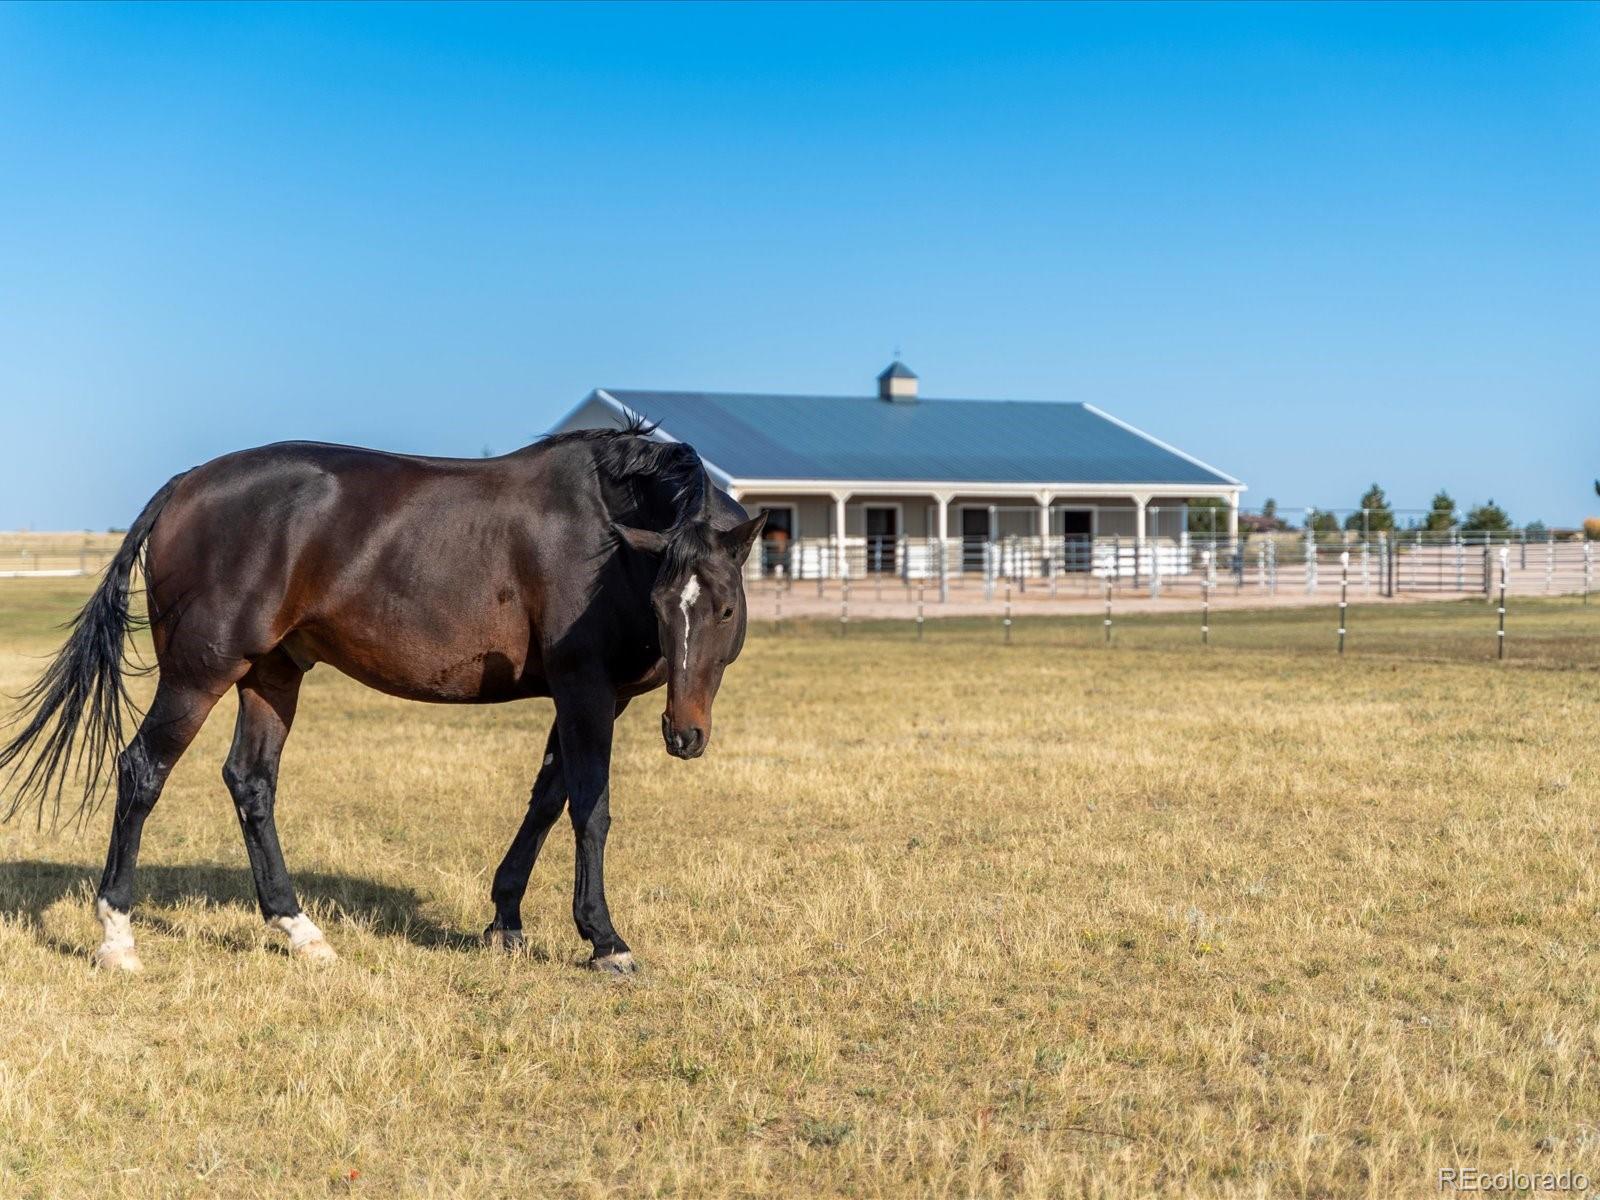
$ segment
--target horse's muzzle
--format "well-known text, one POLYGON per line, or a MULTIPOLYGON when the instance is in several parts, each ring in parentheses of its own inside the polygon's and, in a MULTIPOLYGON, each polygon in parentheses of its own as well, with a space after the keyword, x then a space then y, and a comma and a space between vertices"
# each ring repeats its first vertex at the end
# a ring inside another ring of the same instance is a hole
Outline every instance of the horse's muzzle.
POLYGON ((706 731, 701 727, 691 726, 679 729, 674 727, 665 713, 662 717, 662 732, 667 752, 675 757, 686 760, 698 757, 704 752, 708 739, 706 731))

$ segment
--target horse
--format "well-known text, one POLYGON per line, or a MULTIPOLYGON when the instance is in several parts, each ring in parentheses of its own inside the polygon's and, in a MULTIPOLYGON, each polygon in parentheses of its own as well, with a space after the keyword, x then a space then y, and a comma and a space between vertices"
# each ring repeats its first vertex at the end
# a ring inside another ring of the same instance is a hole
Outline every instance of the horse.
POLYGON ((524 818, 494 876, 486 944, 512 952, 523 947, 521 900, 546 835, 566 807, 577 844, 572 916, 597 971, 623 976, 637 969, 630 949, 613 924, 603 886, 613 723, 634 697, 666 686, 661 732, 669 755, 693 760, 708 747, 713 699, 747 634, 743 566, 765 523, 712 484, 692 446, 659 439, 637 418, 624 428, 561 433, 500 457, 470 460, 404 455, 323 443, 285 442, 228 454, 178 475, 157 491, 133 523, 57 657, 22 698, 26 723, 0 751, 0 769, 15 789, 6 820, 32 800, 59 820, 64 780, 77 758, 84 776, 79 818, 93 811, 115 777, 116 800, 109 850, 94 904, 104 935, 93 962, 108 971, 140 971, 130 918, 141 833, 169 775, 221 696, 236 689, 239 714, 222 775, 236 808, 264 920, 287 935, 291 954, 318 963, 338 957, 296 899, 274 825, 276 783, 304 675, 320 662, 391 696, 438 703, 486 704, 549 696, 556 710, 524 818), (125 722, 137 715, 123 679, 127 637, 141 622, 130 613, 130 579, 137 563, 142 569, 158 684, 133 738, 124 741, 125 722))

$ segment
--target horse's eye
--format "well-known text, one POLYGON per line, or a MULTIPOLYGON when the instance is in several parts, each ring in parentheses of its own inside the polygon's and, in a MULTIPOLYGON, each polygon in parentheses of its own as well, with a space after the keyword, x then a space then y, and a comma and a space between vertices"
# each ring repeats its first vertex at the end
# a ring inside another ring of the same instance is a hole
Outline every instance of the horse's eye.
POLYGON ((727 605, 722 611, 719 618, 720 622, 726 622, 732 619, 734 609, 732 605, 727 605))

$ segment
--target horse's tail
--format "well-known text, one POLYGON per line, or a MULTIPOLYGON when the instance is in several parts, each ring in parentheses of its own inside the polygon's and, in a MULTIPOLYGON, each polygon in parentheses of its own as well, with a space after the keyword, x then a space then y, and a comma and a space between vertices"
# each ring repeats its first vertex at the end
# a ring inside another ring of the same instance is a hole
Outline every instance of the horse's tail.
POLYGON ((129 530, 95 592, 70 624, 71 633, 64 647, 40 678, 18 698, 22 706, 15 722, 32 712, 26 724, 0 751, 0 772, 6 772, 3 789, 12 793, 1 820, 8 821, 31 800, 37 803, 40 826, 47 803, 51 805, 53 826, 59 818, 63 785, 71 767, 85 770, 84 793, 77 814, 80 818, 94 809, 109 779, 107 763, 125 747, 125 715, 139 715, 123 681, 126 635, 141 622, 128 612, 131 573, 164 505, 183 476, 174 477, 152 497, 129 530))

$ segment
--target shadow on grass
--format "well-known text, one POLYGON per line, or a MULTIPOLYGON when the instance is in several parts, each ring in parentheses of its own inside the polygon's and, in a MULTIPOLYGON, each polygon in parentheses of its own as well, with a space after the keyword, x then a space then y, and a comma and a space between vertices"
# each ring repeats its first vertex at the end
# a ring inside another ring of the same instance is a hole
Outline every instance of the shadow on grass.
MULTIPOLYGON (((301 872, 292 877, 299 897, 306 909, 381 935, 402 937, 413 945, 426 948, 482 950, 479 937, 440 925, 423 914, 421 897, 413 890, 350 875, 301 872)), ((198 904, 208 908, 237 908, 259 919, 253 877, 248 869, 218 864, 156 865, 138 869, 134 924, 177 936, 195 936, 171 918, 174 907, 198 904)), ((81 864, 43 861, 0 862, 0 918, 27 924, 45 946, 72 957, 84 957, 93 947, 64 941, 48 933, 43 914, 65 898, 77 896, 88 911, 100 873, 81 864)), ((236 950, 253 949, 254 938, 236 929, 225 932, 201 931, 198 936, 217 945, 236 950)))

